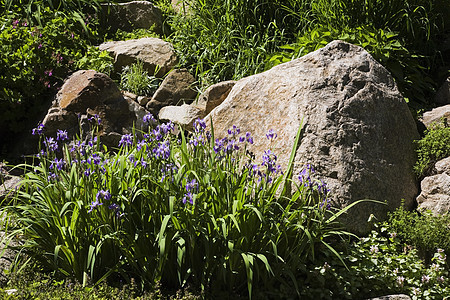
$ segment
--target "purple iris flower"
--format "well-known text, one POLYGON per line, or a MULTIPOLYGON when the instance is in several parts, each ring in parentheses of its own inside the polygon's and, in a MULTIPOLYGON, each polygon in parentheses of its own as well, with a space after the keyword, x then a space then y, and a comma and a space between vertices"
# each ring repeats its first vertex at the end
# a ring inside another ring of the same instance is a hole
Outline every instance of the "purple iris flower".
POLYGON ((123 135, 119 143, 119 146, 123 145, 127 146, 125 145, 132 145, 133 143, 133 136, 130 134, 126 134, 124 135, 123 135))
POLYGON ((90 206, 90 210, 89 208, 88 213, 90 213, 95 209, 100 206, 104 204, 102 203, 101 203, 97 200, 95 201, 93 201, 90 206))
POLYGON ((228 129, 228 135, 234 136, 239 134, 240 132, 240 128, 239 128, 235 125, 233 125, 232 128, 228 129))
POLYGON ((66 130, 57 130, 57 138, 55 138, 59 141, 65 141, 69 139, 68 136, 68 134, 66 130))
POLYGON ((199 118, 197 119, 196 119, 193 126, 194 128, 194 132, 199 133, 199 132, 203 132, 206 127, 206 124, 204 120, 199 118))
POLYGON ((165 141, 167 142, 159 143, 158 142, 158 146, 152 151, 154 152, 156 157, 159 158, 164 159, 168 159, 170 156, 170 145, 169 141, 165 141))
POLYGON ((151 123, 156 123, 156 119, 154 117, 151 113, 147 113, 149 114, 146 114, 143 118, 144 123, 150 124, 151 123))
POLYGON ((191 192, 187 192, 189 193, 185 194, 182 200, 185 205, 188 200, 192 205, 193 203, 193 196, 191 192))
POLYGON ((100 201, 100 199, 109 200, 111 199, 111 193, 110 195, 109 191, 100 190, 97 194, 96 197, 96 201, 100 201))
POLYGON ((58 145, 56 141, 51 137, 47 138, 46 139, 44 142, 44 143, 47 147, 50 150, 54 152, 58 149, 58 145))
POLYGON ((266 135, 267 139, 272 140, 276 139, 277 138, 277 134, 276 133, 273 129, 269 129, 269 130, 266 135))
POLYGON ((99 154, 97 153, 93 153, 95 154, 91 154, 93 155, 87 159, 87 163, 89 164, 94 163, 95 165, 99 165, 101 161, 101 158, 99 154))
POLYGON ((38 125, 37 128, 32 129, 32 135, 42 135, 43 133, 44 126, 42 123, 38 125))

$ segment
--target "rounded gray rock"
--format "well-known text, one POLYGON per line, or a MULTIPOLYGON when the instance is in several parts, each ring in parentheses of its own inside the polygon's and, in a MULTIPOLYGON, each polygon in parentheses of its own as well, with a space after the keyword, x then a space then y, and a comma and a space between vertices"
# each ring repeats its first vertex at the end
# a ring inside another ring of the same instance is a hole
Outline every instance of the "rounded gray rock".
POLYGON ((413 141, 419 137, 414 120, 390 73, 362 48, 342 41, 334 41, 323 48, 298 59, 277 66, 268 71, 239 80, 223 103, 217 107, 206 118, 207 122, 212 117, 216 138, 225 135, 227 129, 234 125, 240 127, 242 132, 250 131, 253 135, 255 143, 251 149, 259 159, 267 148, 275 152, 282 167, 286 168, 298 129, 303 125, 301 142, 295 151, 294 174, 298 174, 306 164, 311 164, 316 170, 316 174, 326 182, 331 190, 332 204, 340 209, 360 199, 372 199, 387 203, 387 205, 365 202, 354 207, 342 220, 348 229, 357 233, 364 233, 369 230, 367 221, 372 214, 379 219, 385 218, 388 211, 399 207, 403 198, 407 208, 412 208, 417 192, 417 184, 413 169, 415 158, 413 141), (269 143, 265 135, 269 129, 275 130, 279 136, 275 142, 269 143))

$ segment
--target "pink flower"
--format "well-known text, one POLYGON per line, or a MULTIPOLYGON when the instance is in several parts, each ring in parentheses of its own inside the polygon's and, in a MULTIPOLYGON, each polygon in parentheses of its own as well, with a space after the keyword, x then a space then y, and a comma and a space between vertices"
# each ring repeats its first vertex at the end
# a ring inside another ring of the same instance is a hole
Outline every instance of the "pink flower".
POLYGON ((398 285, 398 286, 403 287, 405 279, 403 276, 398 276, 396 280, 396 281, 398 285))
POLYGON ((428 275, 423 275, 421 280, 423 284, 424 283, 428 283, 430 280, 430 276, 428 275))
POLYGON ((370 250, 371 254, 378 253, 379 249, 377 245, 372 245, 370 248, 370 250))

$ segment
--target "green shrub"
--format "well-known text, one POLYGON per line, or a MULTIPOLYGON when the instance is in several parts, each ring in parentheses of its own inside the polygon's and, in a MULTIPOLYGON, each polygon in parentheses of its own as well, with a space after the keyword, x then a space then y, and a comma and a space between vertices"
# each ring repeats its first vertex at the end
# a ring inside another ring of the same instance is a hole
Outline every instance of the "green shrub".
POLYGON ((196 0, 189 3, 189 13, 185 14, 181 13, 169 19, 173 33, 169 38, 174 45, 181 65, 189 69, 199 80, 203 87, 224 80, 237 79, 263 71, 265 59, 268 53, 275 51, 277 46, 285 43, 284 31, 292 34, 296 31, 297 23, 288 21, 293 19, 287 15, 282 8, 281 4, 288 1, 264 1, 232 0, 228 1, 212 0, 201 1, 196 0))
POLYGON ((100 9, 100 2, 107 2, 109 1, 87 0, 47 0, 43 1, 37 0, 4 0, 0 2, 0 10, 6 12, 16 11, 16 12, 20 11, 22 15, 22 18, 27 19, 28 23, 34 26, 45 26, 45 23, 49 21, 46 17, 44 12, 48 10, 60 13, 67 17, 76 21, 82 28, 85 34, 89 35, 91 34, 91 30, 87 21, 90 17, 89 14, 94 14, 100 9))
POLYGON ((341 30, 325 27, 316 28, 303 35, 299 36, 295 43, 280 47, 282 52, 272 54, 268 59, 266 65, 266 69, 270 68, 275 65, 300 57, 323 47, 333 40, 342 40, 362 47, 370 53, 374 58, 388 69, 395 79, 400 90, 406 99, 412 99, 417 102, 424 103, 428 102, 428 97, 434 89, 433 82, 424 70, 420 56, 413 52, 407 49, 403 38, 399 34, 389 31, 380 30, 369 26, 364 26, 355 28, 341 30))
POLYGON ((0 34, 0 59, 2 63, 0 67, 0 101, 19 102, 28 101, 38 97, 61 82, 70 70, 73 70, 74 62, 81 57, 87 47, 87 43, 83 36, 79 34, 79 28, 75 22, 60 12, 52 12, 49 8, 42 11, 42 18, 46 21, 44 26, 30 26, 27 19, 22 18, 19 7, 17 12, 3 15, 1 21, 2 30, 0 34))
POLYGON ((417 147, 416 151, 418 156, 418 159, 414 167, 416 174, 420 177, 425 176, 430 173, 436 162, 446 157, 450 156, 450 129, 446 120, 443 122, 431 125, 425 132, 425 137, 415 142, 417 147))
MULTIPOLYGON (((11 139, 16 139, 18 134, 30 129, 32 123, 36 122, 46 110, 56 90, 71 71, 76 70, 75 62, 82 58, 89 43, 83 29, 77 21, 61 12, 53 11, 49 8, 44 9, 40 12, 43 25, 31 26, 28 19, 26 19, 22 8, 15 6, 12 11, 3 12, 0 18, 0 67, 0 143, 3 147, 0 151, 11 152, 11 139)), ((91 33, 95 36, 95 23, 92 18, 87 28, 92 29, 91 33)))
POLYGON ((107 51, 100 51, 98 47, 92 46, 87 46, 87 51, 83 57, 76 61, 75 65, 77 69, 81 69, 86 70, 91 69, 106 74, 110 76, 114 70, 114 66, 113 64, 114 60, 111 56, 107 51))
POLYGON ((443 249, 446 253, 450 253, 450 214, 436 216, 429 212, 424 212, 420 214, 414 211, 410 212, 401 207, 389 214, 389 223, 393 232, 396 232, 397 236, 404 242, 417 248, 424 257, 429 258, 438 249, 443 249))
POLYGON ((413 299, 445 299, 450 296, 449 279, 449 266, 446 260, 446 253, 441 249, 433 251, 430 263, 426 263, 415 248, 405 244, 398 234, 394 231, 389 222, 379 225, 367 236, 352 243, 344 244, 341 256, 347 266, 345 266, 330 253, 322 252, 321 263, 317 262, 306 267, 299 285, 303 287, 302 299, 364 299, 392 294, 407 294, 413 299))
MULTIPOLYGON (((268 149, 259 164, 245 156, 246 143, 252 143, 251 133, 241 134, 238 128, 232 127, 224 139, 214 140, 213 134, 205 131, 205 123, 197 120, 195 134, 187 140, 183 134, 180 141, 172 134, 173 124, 163 124, 149 130, 143 137, 128 134, 121 137, 119 153, 104 152, 97 139, 84 142, 76 140, 69 146, 65 132, 59 131, 56 139, 42 136, 43 148, 39 155, 39 165, 24 167, 31 168, 24 178, 22 190, 11 206, 6 208, 14 222, 15 230, 9 230, 9 237, 21 236, 25 244, 19 248, 47 268, 57 271, 57 274, 83 282, 96 282, 114 274, 128 280, 139 277, 141 284, 153 284, 160 280, 165 286, 184 286, 188 284, 204 289, 211 288, 228 289, 251 294, 254 286, 262 288, 264 283, 278 280, 292 281, 297 291, 293 274, 308 261, 314 259, 319 248, 332 249, 330 239, 345 233, 337 230, 336 218, 344 211, 335 214, 328 206, 328 191, 324 183, 313 179, 313 170, 309 167, 300 174, 297 190, 292 197, 283 196, 292 175, 293 154, 289 167, 281 177, 276 156, 268 149)), ((41 126, 34 130, 34 134, 43 134, 41 126)), ((152 122, 151 115, 146 115, 145 121, 152 122)))
MULTIPOLYGON (((138 60, 137 62, 123 68, 121 75, 120 82, 120 88, 124 90, 129 91, 137 95, 152 96, 158 87, 160 83, 160 79, 153 75, 149 75, 144 69, 143 62, 138 60)), ((158 69, 156 69, 154 73, 158 73, 158 69)))

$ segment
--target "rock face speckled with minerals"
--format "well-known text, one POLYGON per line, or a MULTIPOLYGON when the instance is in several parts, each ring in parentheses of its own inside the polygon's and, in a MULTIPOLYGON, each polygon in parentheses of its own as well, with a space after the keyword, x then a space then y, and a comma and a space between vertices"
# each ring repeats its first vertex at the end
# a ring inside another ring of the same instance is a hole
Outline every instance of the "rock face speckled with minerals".
POLYGON ((277 66, 268 71, 239 80, 223 103, 214 109, 205 119, 212 120, 217 138, 234 124, 240 127, 242 131, 251 131, 256 141, 252 149, 258 158, 270 147, 278 156, 282 167, 286 167, 296 134, 302 123, 303 127, 302 138, 295 155, 294 174, 298 173, 306 163, 312 164, 320 177, 330 186, 334 207, 344 207, 360 199, 372 199, 388 203, 384 205, 367 202, 354 207, 343 220, 347 228, 357 233, 368 232, 368 220, 371 214, 382 220, 388 211, 398 207, 404 198, 406 207, 412 207, 418 189, 413 170, 415 159, 413 140, 419 137, 414 120, 390 73, 362 48, 340 41, 334 41, 323 48, 298 59, 277 66), (275 130, 279 136, 273 144, 268 143, 265 134, 269 129, 275 130))

